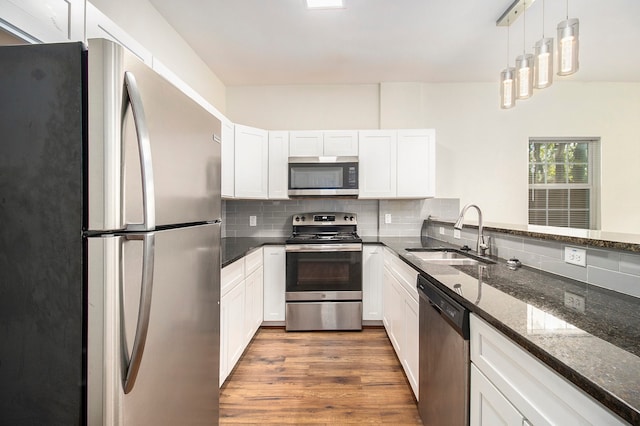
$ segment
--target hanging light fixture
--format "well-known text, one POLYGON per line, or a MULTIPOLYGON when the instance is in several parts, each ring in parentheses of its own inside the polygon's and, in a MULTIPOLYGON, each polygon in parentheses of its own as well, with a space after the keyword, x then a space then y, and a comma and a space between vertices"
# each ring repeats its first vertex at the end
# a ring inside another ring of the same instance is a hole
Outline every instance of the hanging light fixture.
POLYGON ((515 70, 516 74, 516 98, 520 100, 531 98, 533 87, 534 55, 526 53, 526 6, 523 13, 523 54, 517 57, 515 70))
POLYGON ((535 64, 534 65, 534 81, 533 85, 535 89, 540 89, 548 87, 552 84, 553 76, 553 38, 545 38, 544 27, 544 0, 542 0, 542 39, 536 42, 534 49, 535 64))
POLYGON ((508 109, 515 106, 515 89, 514 85, 515 79, 515 68, 509 66, 509 25, 507 25, 507 67, 503 69, 500 75, 500 107, 503 109, 508 109))
POLYGON ((567 1, 566 11, 567 9, 566 19, 558 24, 557 29, 558 47, 558 75, 563 76, 569 75, 574 73, 579 69, 578 56, 578 49, 579 45, 578 41, 579 29, 579 20, 574 18, 570 19, 568 17, 568 0, 567 1))

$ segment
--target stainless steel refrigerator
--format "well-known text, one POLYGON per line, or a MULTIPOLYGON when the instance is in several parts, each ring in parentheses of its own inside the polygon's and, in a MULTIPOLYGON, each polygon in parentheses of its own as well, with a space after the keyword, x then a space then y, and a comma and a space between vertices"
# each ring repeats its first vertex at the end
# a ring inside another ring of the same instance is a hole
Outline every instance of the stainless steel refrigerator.
POLYGON ((90 40, 88 46, 78 43, 0 47, 0 424, 179 425, 218 423, 220 252, 220 121, 124 49, 107 40, 90 40))

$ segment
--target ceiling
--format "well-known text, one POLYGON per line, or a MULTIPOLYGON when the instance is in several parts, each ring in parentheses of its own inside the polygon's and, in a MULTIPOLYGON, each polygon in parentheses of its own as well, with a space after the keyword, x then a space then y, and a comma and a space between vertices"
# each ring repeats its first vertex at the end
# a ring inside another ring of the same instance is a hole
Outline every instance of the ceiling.
MULTIPOLYGON (((497 27, 495 22, 513 0, 345 0, 346 9, 308 11, 302 0, 149 0, 222 81, 226 85, 367 84, 383 82, 490 82, 498 80, 500 70, 507 65, 507 27, 497 27)), ((569 15, 580 19, 580 70, 572 76, 562 78, 578 81, 640 81, 640 0, 570 0, 569 15)), ((534 44, 543 34, 543 0, 537 0, 526 12, 526 26, 522 16, 509 27, 509 62, 512 67, 517 56, 525 49, 532 54, 534 44)), ((562 0, 545 0, 544 5, 544 36, 556 37, 556 24, 566 18, 567 1, 562 0)))

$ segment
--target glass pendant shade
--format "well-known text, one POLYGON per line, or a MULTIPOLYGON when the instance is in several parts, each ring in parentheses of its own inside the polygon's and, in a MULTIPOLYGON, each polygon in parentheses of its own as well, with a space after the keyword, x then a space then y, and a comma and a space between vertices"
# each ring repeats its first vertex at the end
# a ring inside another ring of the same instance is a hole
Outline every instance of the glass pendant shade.
POLYGON ((534 56, 535 60, 534 69, 534 79, 533 88, 540 89, 548 87, 552 84, 553 76, 553 38, 543 38, 536 43, 534 49, 534 56))
POLYGON ((516 88, 515 95, 517 99, 526 99, 532 96, 533 88, 534 62, 534 56, 531 54, 524 54, 517 57, 515 70, 516 80, 516 88))
POLYGON ((502 109, 506 109, 511 108, 515 106, 515 68, 509 67, 503 70, 500 75, 500 91, 501 99, 500 106, 502 109))
POLYGON ((568 19, 559 23, 557 27, 558 51, 558 75, 563 76, 569 75, 575 73, 578 69, 578 50, 579 20, 574 18, 575 19, 568 19))

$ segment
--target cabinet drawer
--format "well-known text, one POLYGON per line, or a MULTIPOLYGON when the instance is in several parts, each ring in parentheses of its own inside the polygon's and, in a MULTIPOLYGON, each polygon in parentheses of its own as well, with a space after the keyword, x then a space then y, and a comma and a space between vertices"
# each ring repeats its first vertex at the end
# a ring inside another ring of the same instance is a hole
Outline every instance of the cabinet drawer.
POLYGON ((261 247, 245 256, 245 274, 247 276, 257 269, 262 266, 263 262, 263 250, 261 247))
POLYGON ((470 320, 471 338, 471 361, 498 389, 533 425, 567 425, 572 424, 591 425, 620 425, 625 424, 616 416, 574 385, 559 375, 484 321, 472 314, 470 320))
POLYGON ((225 267, 221 271, 221 297, 228 293, 230 291, 236 286, 244 280, 245 274, 245 258, 242 258, 225 267))

